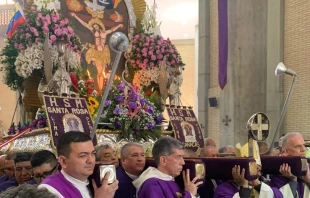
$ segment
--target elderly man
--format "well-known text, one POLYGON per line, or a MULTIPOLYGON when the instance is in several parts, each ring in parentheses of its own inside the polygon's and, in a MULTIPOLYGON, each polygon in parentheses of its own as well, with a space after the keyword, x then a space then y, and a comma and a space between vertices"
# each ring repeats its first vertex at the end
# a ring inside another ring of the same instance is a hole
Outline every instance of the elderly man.
POLYGON ((217 151, 216 147, 212 146, 206 146, 201 150, 200 157, 217 157, 218 155, 218 149, 217 151))
POLYGON ((211 146, 216 147, 215 141, 213 139, 209 138, 205 138, 204 141, 205 146, 211 146))
MULTIPOLYGON (((289 164, 283 164, 280 168, 280 172, 283 176, 273 176, 270 182, 270 186, 278 188, 282 193, 284 197, 309 197, 310 193, 310 174, 309 167, 306 175, 299 178, 292 174, 288 165, 289 164)), ((294 156, 305 157, 306 155, 305 141, 304 140, 300 133, 293 132, 295 133, 290 133, 286 134, 283 138, 282 147, 282 156, 294 156)))
POLYGON ((33 170, 33 177, 35 181, 39 184, 47 177, 56 173, 57 172, 58 164, 55 154, 47 150, 42 150, 33 154, 32 158, 31 159, 31 163, 33 170))
POLYGON ((117 169, 119 166, 119 161, 116 155, 114 150, 113 149, 110 144, 105 144, 98 147, 97 146, 96 153, 96 161, 104 162, 106 163, 110 163, 114 164, 117 169))
POLYGON ((30 183, 34 183, 31 178, 32 174, 33 174, 32 169, 30 162, 30 161, 32 154, 33 153, 27 152, 22 152, 20 153, 16 153, 15 157, 14 158, 14 162, 15 178, 13 179, 11 179, 5 182, 0 185, 0 191, 4 191, 9 188, 30 182, 30 183))
POLYGON ((133 143, 128 143, 123 146, 121 150, 121 162, 122 166, 118 168, 116 174, 119 181, 119 188, 116 192, 114 197, 117 198, 132 198, 136 196, 136 190, 132 182, 137 179, 142 172, 143 172, 145 164, 145 159, 143 147, 140 144, 131 142, 133 143))
POLYGON ((3 198, 20 198, 24 197, 39 198, 57 198, 54 194, 50 193, 47 189, 43 188, 44 189, 39 189, 38 190, 37 185, 24 184, 26 185, 21 185, 17 187, 13 188, 11 188, 2 193, 0 193, 0 197, 3 198))
POLYGON ((14 163, 14 160, 15 154, 13 153, 9 153, 5 158, 4 165, 3 170, 4 168, 5 175, 1 176, 0 179, 0 185, 5 182, 9 180, 13 180, 15 181, 14 163))
POLYGON ((152 152, 157 168, 150 167, 143 172, 138 179, 136 179, 133 183, 137 190, 137 194, 138 198, 168 198, 177 197, 188 198, 192 198, 196 197, 198 184, 199 185, 204 182, 195 182, 200 177, 196 176, 191 182, 190 179, 189 170, 186 170, 186 175, 183 170, 184 191, 180 188, 178 184, 173 179, 182 172, 183 166, 185 163, 183 158, 184 154, 184 147, 182 143, 175 139, 170 137, 161 137, 154 145, 152 152))
MULTIPOLYGON (((39 186, 39 188, 46 188, 55 195, 59 198, 88 198, 92 197, 92 196, 88 187, 88 178, 93 172, 95 165, 95 149, 90 137, 82 132, 67 132, 59 138, 57 146, 57 150, 59 158, 59 162, 62 168, 62 170, 53 175, 46 178, 39 186)), ((104 177, 102 182, 102 186, 98 188, 95 182, 92 182, 94 189, 94 198, 112 198, 114 195, 118 187, 118 180, 108 186, 109 172, 104 177)))

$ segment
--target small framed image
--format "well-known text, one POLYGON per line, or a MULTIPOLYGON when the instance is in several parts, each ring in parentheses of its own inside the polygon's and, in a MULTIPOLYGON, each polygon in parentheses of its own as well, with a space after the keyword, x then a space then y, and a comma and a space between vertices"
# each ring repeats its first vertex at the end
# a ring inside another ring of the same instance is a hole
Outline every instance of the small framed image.
POLYGON ((110 172, 110 174, 108 180, 108 184, 112 184, 115 180, 116 182, 116 170, 114 165, 100 165, 100 181, 102 182, 103 179, 106 173, 110 172))

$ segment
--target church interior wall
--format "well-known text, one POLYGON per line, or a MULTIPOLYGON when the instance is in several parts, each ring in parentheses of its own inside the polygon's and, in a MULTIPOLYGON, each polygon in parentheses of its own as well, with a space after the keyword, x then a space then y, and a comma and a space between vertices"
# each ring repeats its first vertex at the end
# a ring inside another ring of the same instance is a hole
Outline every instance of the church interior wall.
MULTIPOLYGON (((310 124, 310 73, 309 67, 310 47, 310 36, 309 32, 310 28, 310 17, 309 13, 310 5, 310 1, 306 0, 285 0, 284 9, 285 16, 284 21, 284 64, 296 72, 298 76, 296 82, 291 98, 291 100, 288 106, 286 115, 284 119, 284 133, 293 132, 301 132, 305 139, 310 140, 309 126, 310 124)), ((284 97, 287 94, 292 80, 291 76, 286 75, 284 78, 284 97)))

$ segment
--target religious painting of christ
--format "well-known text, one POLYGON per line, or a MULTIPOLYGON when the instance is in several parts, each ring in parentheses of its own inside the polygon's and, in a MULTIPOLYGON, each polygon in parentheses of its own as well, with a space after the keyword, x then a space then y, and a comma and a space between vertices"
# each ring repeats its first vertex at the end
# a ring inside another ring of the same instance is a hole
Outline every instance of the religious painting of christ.
POLYGON ((185 140, 185 142, 197 142, 196 138, 196 134, 195 133, 194 128, 190 123, 183 121, 181 123, 183 133, 185 140))
MULTIPOLYGON (((82 46, 81 54, 82 60, 82 65, 83 69, 88 70, 91 76, 95 81, 95 89, 100 93, 102 92, 106 78, 111 73, 112 65, 116 55, 114 51, 110 49, 108 42, 110 37, 114 32, 118 31, 122 32, 126 35, 128 35, 129 23, 129 17, 127 8, 124 0, 65 0, 61 2, 61 8, 60 12, 70 20, 74 27, 75 32, 80 39, 82 46)), ((116 75, 120 77, 122 72, 125 68, 125 57, 122 57, 116 75)))
POLYGON ((77 131, 84 132, 84 131, 81 120, 80 118, 73 114, 65 114, 62 119, 63 121, 64 131, 65 133, 71 131, 77 131))

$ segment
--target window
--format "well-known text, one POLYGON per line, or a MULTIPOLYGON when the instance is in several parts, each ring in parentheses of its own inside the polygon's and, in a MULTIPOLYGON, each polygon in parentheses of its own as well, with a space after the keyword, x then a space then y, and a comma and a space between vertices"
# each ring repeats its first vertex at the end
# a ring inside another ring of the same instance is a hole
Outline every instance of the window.
POLYGON ((14 4, 16 3, 12 0, 0 0, 0 5, 9 5, 14 4))

